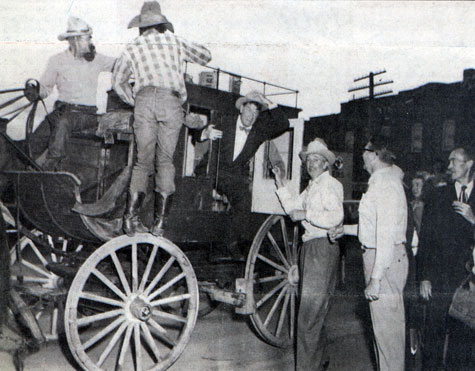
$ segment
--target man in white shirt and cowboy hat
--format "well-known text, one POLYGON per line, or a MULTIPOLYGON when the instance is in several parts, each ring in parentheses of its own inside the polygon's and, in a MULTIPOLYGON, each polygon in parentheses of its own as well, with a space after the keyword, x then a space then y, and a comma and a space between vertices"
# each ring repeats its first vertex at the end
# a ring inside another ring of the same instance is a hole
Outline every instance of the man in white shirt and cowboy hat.
POLYGON ((322 358, 325 347, 325 335, 321 336, 324 322, 329 306, 329 301, 335 290, 340 250, 337 242, 331 243, 328 238, 329 229, 338 226, 343 220, 344 215, 343 204, 344 196, 342 184, 330 175, 330 170, 336 160, 334 153, 329 150, 325 142, 319 138, 315 138, 308 146, 306 150, 299 154, 311 179, 305 190, 299 195, 293 195, 284 184, 282 173, 278 167, 273 168, 277 190, 276 193, 285 212, 290 216, 293 221, 300 221, 305 230, 302 249, 300 254, 299 273, 300 300, 297 323, 296 370, 318 370, 324 367, 322 358))
POLYGON ((113 88, 122 100, 134 107, 134 130, 137 147, 137 160, 133 169, 126 210, 124 217, 124 232, 130 235, 149 231, 139 219, 139 211, 148 188, 149 176, 155 175, 155 219, 150 233, 158 236, 163 235, 171 204, 171 197, 175 191, 173 157, 181 128, 185 121, 183 105, 188 98, 184 79, 184 63, 189 62, 205 65, 211 60, 211 54, 208 49, 201 45, 193 43, 175 35, 173 26, 161 12, 159 3, 155 1, 144 2, 140 15, 132 19, 127 28, 139 27, 140 36, 128 45, 119 58, 113 73, 113 88), (135 79, 133 87, 130 83, 131 78, 135 79))
POLYGON ((33 157, 37 157, 45 148, 40 145, 48 131, 48 127, 45 122, 49 123, 49 142, 48 149, 37 161, 46 170, 55 170, 61 165, 61 161, 66 157, 66 147, 72 131, 78 131, 90 129, 95 130, 97 126, 97 115, 96 96, 99 76, 100 72, 111 72, 116 59, 96 52, 92 40, 93 30, 86 22, 79 18, 71 16, 68 20, 67 30, 58 36, 59 41, 68 41, 68 49, 51 57, 41 78, 39 91, 32 85, 28 87, 29 99, 33 100, 46 97, 51 94, 56 85, 58 93, 58 98, 54 106, 54 111, 48 115, 35 132, 33 139, 33 157))

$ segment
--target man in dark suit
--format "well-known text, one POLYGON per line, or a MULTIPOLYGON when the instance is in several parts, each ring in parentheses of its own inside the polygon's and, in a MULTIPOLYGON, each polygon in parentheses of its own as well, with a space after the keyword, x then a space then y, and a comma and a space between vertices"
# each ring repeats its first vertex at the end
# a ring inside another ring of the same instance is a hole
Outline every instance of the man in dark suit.
POLYGON ((420 292, 424 299, 429 300, 427 321, 425 327, 424 370, 434 370, 443 369, 444 349, 446 353, 445 361, 447 370, 457 370, 474 369, 472 348, 475 342, 474 333, 462 323, 451 318, 447 314, 454 292, 467 275, 466 264, 472 257, 471 247, 474 241, 475 212, 475 193, 473 189, 474 155, 469 147, 455 149, 450 153, 448 171, 454 183, 438 188, 426 204, 422 221, 421 232, 418 257, 421 281, 420 292), (449 336, 448 348, 443 349, 447 332, 449 336))
POLYGON ((209 139, 213 140, 220 139, 219 169, 217 191, 227 197, 232 207, 230 221, 227 231, 227 245, 230 255, 222 258, 231 258, 235 260, 244 260, 238 244, 245 241, 241 233, 246 232, 248 216, 251 210, 250 184, 251 180, 250 173, 253 157, 261 144, 278 136, 285 132, 289 126, 288 117, 272 102, 261 93, 254 90, 245 96, 238 99, 235 105, 238 111, 223 117, 220 124, 216 129, 213 124, 204 129, 201 136, 201 140, 209 139))

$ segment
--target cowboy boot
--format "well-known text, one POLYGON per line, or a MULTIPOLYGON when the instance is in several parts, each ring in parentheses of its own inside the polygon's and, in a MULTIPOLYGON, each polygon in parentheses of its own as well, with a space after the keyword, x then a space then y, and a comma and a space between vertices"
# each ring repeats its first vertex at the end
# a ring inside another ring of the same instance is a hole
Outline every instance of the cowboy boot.
POLYGON ((155 198, 155 205, 154 209, 155 217, 153 225, 151 232, 154 236, 163 236, 165 230, 170 209, 172 200, 172 195, 164 196, 160 193, 156 193, 155 198))
POLYGON ((137 233, 147 233, 148 229, 143 225, 138 214, 142 205, 143 201, 145 197, 145 193, 141 192, 130 192, 129 190, 127 201, 126 211, 124 215, 123 222, 123 230, 129 237, 133 237, 137 233))

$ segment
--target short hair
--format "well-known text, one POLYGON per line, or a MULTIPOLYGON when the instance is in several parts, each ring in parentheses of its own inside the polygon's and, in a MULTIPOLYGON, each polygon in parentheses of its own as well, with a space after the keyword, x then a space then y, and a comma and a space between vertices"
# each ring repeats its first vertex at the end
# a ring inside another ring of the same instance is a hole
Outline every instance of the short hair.
POLYGON ((454 148, 452 152, 458 150, 462 152, 465 161, 471 161, 473 162, 472 166, 470 170, 470 176, 473 176, 475 171, 475 152, 473 148, 473 146, 459 146, 461 147, 454 148))
POLYGON ((377 134, 372 136, 369 141, 369 145, 371 150, 372 150, 377 154, 379 159, 383 162, 390 165, 394 164, 395 155, 390 148, 390 142, 389 138, 381 134, 377 134))
POLYGON ((139 31, 141 35, 147 31, 151 29, 154 29, 160 33, 165 33, 167 29, 168 29, 166 24, 156 24, 158 25, 153 25, 139 28, 139 31))

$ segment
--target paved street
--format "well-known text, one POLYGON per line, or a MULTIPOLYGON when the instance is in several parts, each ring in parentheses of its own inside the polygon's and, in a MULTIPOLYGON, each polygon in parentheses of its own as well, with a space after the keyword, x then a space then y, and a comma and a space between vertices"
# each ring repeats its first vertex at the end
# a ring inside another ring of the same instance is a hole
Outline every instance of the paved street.
MULTIPOLYGON (((245 317, 234 314, 233 307, 222 305, 207 316, 198 320, 190 341, 183 354, 171 369, 175 371, 204 370, 224 370, 228 371, 249 370, 293 370, 294 358, 293 349, 279 349, 268 345, 255 334, 245 317)), ((351 249, 348 254, 346 270, 346 285, 339 288, 328 317, 328 354, 330 362, 328 370, 348 371, 367 371, 373 369, 368 337, 365 331, 366 305, 358 294, 362 284, 361 269, 358 249, 351 249)), ((74 370, 57 341, 45 346, 38 352, 29 356, 25 363, 25 371, 42 370, 55 371, 74 370)))

